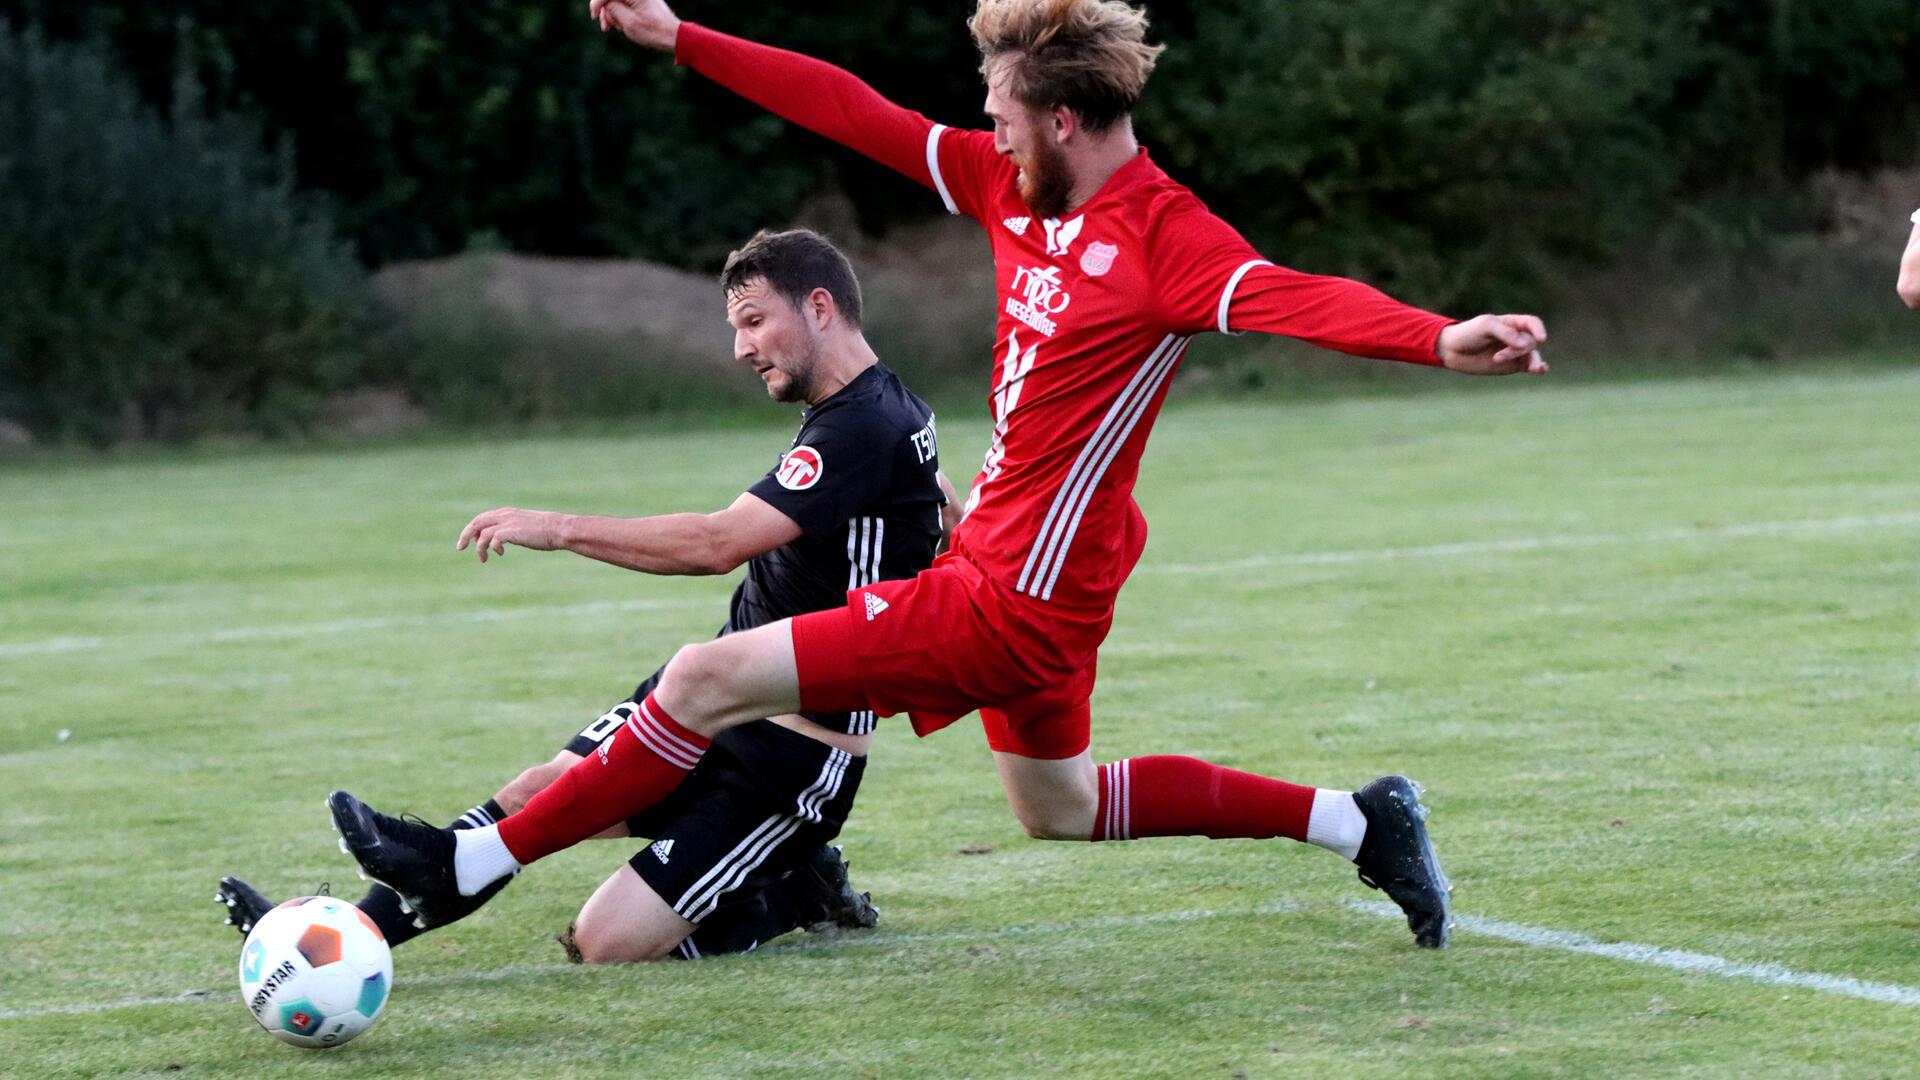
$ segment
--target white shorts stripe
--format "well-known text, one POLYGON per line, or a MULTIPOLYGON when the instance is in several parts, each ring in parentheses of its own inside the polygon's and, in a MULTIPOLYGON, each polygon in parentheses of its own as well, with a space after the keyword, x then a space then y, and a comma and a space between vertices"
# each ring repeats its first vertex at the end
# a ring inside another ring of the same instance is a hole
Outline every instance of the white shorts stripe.
POLYGON ((1257 259, 1246 262, 1234 271, 1223 290, 1218 306, 1218 328, 1221 333, 1231 335, 1235 333, 1229 329, 1228 315, 1232 298, 1238 285, 1247 272, 1258 266, 1270 266, 1275 265, 1265 260, 1257 259))
POLYGON ((1093 456, 1102 436, 1109 430, 1155 365, 1178 339, 1173 335, 1168 335, 1145 360, 1136 374, 1116 399, 1079 455, 1048 510, 1015 590, 1032 595, 1034 590, 1029 588, 1036 566, 1051 559, 1053 546, 1050 542, 1077 481, 1093 456))
POLYGON ((699 922, 716 908, 721 897, 736 887, 783 843, 797 833, 805 821, 820 822, 820 807, 837 795, 852 757, 846 751, 831 749, 816 781, 796 798, 796 815, 775 815, 765 820, 689 888, 673 906, 675 911, 690 921, 699 922))
POLYGON ((783 838, 799 828, 799 821, 789 815, 772 815, 757 826, 677 900, 673 906, 677 913, 692 922, 700 922, 717 904, 718 898, 761 862, 780 840, 771 838, 783 838))
POLYGON ((1138 421, 1144 416, 1158 390, 1178 364, 1190 339, 1184 339, 1170 352, 1162 358, 1159 369, 1136 402, 1124 425, 1109 442, 1096 466, 1084 481, 1070 518, 1062 531, 1057 553, 1038 598, 1048 600, 1066 561, 1067 554, 1082 518, 1107 470, 1129 438, 1138 421))
POLYGON ((713 912, 727 893, 739 887, 753 870, 762 864, 784 843, 793 837, 803 825, 800 821, 790 816, 782 816, 773 820, 779 823, 762 836, 754 846, 735 860, 724 876, 713 884, 695 906, 682 913, 683 917, 695 922, 701 921, 713 912))
POLYGON ((947 129, 946 125, 936 124, 929 131, 926 147, 926 155, 929 172, 935 188, 949 214, 959 214, 960 210, 951 195, 940 170, 938 155, 938 142, 941 135, 947 129))

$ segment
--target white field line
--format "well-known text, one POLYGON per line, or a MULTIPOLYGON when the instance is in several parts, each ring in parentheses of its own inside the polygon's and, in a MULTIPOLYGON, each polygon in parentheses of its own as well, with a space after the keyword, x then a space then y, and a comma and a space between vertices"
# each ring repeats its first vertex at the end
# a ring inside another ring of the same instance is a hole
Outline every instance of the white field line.
MULTIPOLYGON (((1350 564, 1420 558, 1439 558, 1584 547, 1696 542, 1758 537, 1829 534, 1920 525, 1920 512, 1886 515, 1743 523, 1714 527, 1669 528, 1635 533, 1555 534, 1430 545, 1273 554, 1207 562, 1142 564, 1136 572, 1182 574, 1224 573, 1272 567, 1350 564)), ((487 623, 523 618, 614 613, 705 606, 714 600, 689 598, 678 600, 603 602, 354 619, 320 623, 296 623, 224 629, 193 634, 116 637, 62 637, 0 645, 0 659, 96 650, 122 644, 154 643, 183 647, 434 626, 487 623)))
MULTIPOLYGON (((1705 954, 1627 943, 1602 943, 1575 932, 1533 927, 1474 916, 1456 916, 1456 928, 1537 947, 1553 948, 1662 967, 1689 973, 1741 979, 1899 1005, 1920 1005, 1920 988, 1859 980, 1850 977, 1798 972, 1775 964, 1739 962, 1705 954)), ((1306 909, 1298 901, 1282 900, 1246 909, 1223 911, 1201 909, 1135 916, 1118 916, 975 931, 937 931, 917 933, 847 933, 798 938, 769 947, 772 952, 831 950, 856 946, 883 948, 928 944, 969 943, 1001 939, 1057 935, 1291 913, 1306 909)), ((101 1013, 133 1008, 237 1001, 237 991, 208 989, 167 996, 0 1011, 0 1021, 101 1013)), ((396 987, 455 987, 584 971, 579 964, 556 963, 511 965, 485 971, 452 973, 396 980, 396 987)), ((1392 904, 1376 901, 1347 901, 1348 908, 1370 915, 1399 919, 1402 913, 1392 904)))
POLYGON ((1182 563, 1142 564, 1137 572, 1185 574, 1221 573, 1272 567, 1345 564, 1423 558, 1437 558, 1570 548, 1695 542, 1760 537, 1827 534, 1920 525, 1920 512, 1884 515, 1741 523, 1723 526, 1670 528, 1623 533, 1554 534, 1415 546, 1259 555, 1236 559, 1182 563))
MULTIPOLYGON (((1455 929, 1526 945, 1597 956, 1684 972, 1752 981, 1780 987, 1791 987, 1884 1003, 1913 1006, 1920 1005, 1920 988, 1896 984, 1872 982, 1844 976, 1796 971, 1774 963, 1736 961, 1716 956, 1644 944, 1601 942, 1577 932, 1529 926, 1486 917, 1463 915, 1455 917, 1455 929)), ((1346 903, 1353 909, 1381 917, 1403 918, 1402 912, 1390 902, 1353 900, 1346 903)))
POLYGON ((393 629, 488 623, 519 619, 649 611, 716 605, 716 601, 710 597, 663 600, 600 601, 566 605, 533 606, 404 616, 372 617, 313 623, 291 623, 229 628, 188 634, 112 637, 65 637, 10 644, 0 643, 0 658, 93 650, 126 644, 151 643, 177 647, 242 642, 282 640, 393 629))

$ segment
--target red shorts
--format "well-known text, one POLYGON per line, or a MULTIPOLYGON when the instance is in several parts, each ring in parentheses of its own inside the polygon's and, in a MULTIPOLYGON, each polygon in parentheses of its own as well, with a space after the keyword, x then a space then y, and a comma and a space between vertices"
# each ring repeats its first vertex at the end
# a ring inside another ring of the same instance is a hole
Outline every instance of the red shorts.
POLYGON ((802 615, 791 621, 803 712, 830 712, 870 709, 883 716, 909 712, 915 732, 923 737, 978 709, 992 749, 1034 758, 1061 759, 1086 751, 1090 738, 1090 695, 1094 684, 1097 649, 1111 626, 1112 610, 1083 611, 1042 603, 996 583, 965 557, 949 551, 916 578, 884 581, 848 592, 848 607, 802 615))

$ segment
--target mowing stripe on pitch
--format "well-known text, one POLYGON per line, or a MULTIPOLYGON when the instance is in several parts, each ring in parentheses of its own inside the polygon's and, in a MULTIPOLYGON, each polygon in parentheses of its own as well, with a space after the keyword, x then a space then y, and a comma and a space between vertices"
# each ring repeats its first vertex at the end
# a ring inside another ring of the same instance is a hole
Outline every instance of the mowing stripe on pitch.
MULTIPOLYGON (((1577 933, 1522 925, 1474 916, 1456 916, 1456 929, 1535 946, 1589 954, 1692 973, 1747 980, 1891 1004, 1920 1005, 1920 988, 1824 974, 1798 972, 1775 964, 1740 962, 1706 954, 1628 943, 1602 943, 1577 933)), ((802 937, 776 942, 758 951, 768 953, 825 951, 853 947, 883 948, 1024 938, 1293 913, 1307 909, 1298 901, 1282 900, 1244 910, 1192 910, 1133 916, 1114 916, 983 930, 894 933, 883 931, 802 937)), ((238 993, 231 990, 197 990, 170 996, 0 1011, 0 1021, 102 1013, 132 1008, 238 1002, 238 993)), ((524 977, 558 976, 594 970, 575 963, 509 965, 484 971, 422 976, 396 981, 396 987, 458 987, 524 977)), ((1346 906, 1369 915, 1397 919, 1404 918, 1397 908, 1385 902, 1349 900, 1346 906)))
POLYGON ((0 643, 0 658, 95 650, 117 645, 145 643, 171 647, 274 640, 432 626, 491 623, 524 618, 561 617, 713 606, 715 600, 710 597, 661 600, 607 601, 396 616, 371 617, 312 623, 292 623, 219 629, 196 633, 159 635, 131 635, 120 637, 65 637, 12 644, 0 643))
POLYGON ((1920 512, 1883 515, 1743 523, 1720 526, 1666 528, 1629 533, 1559 534, 1400 547, 1275 554, 1203 562, 1143 564, 1135 572, 1189 574, 1233 572, 1273 567, 1323 565, 1525 552, 1569 548, 1693 542, 1744 538, 1825 534, 1920 525, 1920 512))
MULTIPOLYGON (((1796 971, 1774 963, 1736 961, 1712 955, 1643 944, 1620 942, 1602 942, 1576 932, 1531 926, 1485 917, 1462 915, 1455 917, 1455 929, 1530 946, 1604 957, 1688 973, 1744 980, 1898 1005, 1920 1005, 1920 988, 1896 984, 1872 982, 1844 976, 1796 971)), ((1346 905, 1358 911, 1385 918, 1404 919, 1404 915, 1395 905, 1382 901, 1349 900, 1346 905)))
MULTIPOLYGON (((1813 535, 1920 526, 1920 512, 1883 515, 1740 523, 1714 527, 1669 528, 1633 533, 1559 534, 1416 546, 1285 553, 1216 561, 1177 563, 1143 563, 1135 573, 1208 574, 1293 566, 1334 565, 1422 558, 1438 558, 1570 548, 1711 541, 1758 537, 1813 535)), ((446 625, 476 624, 528 618, 633 612, 709 606, 719 601, 711 597, 648 601, 617 601, 353 619, 316 623, 296 623, 233 628, 196 633, 110 637, 62 637, 0 645, 0 658, 92 651, 123 644, 186 647, 446 625)))

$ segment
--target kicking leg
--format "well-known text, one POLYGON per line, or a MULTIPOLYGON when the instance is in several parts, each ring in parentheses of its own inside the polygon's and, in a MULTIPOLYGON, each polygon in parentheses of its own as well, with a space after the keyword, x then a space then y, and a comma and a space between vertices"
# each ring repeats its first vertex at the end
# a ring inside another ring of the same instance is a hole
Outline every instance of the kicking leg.
POLYGON ((457 832, 437 830, 377 813, 343 791, 328 800, 343 845, 368 875, 396 889, 428 926, 443 925, 471 912, 526 864, 590 838, 662 800, 692 770, 716 733, 759 717, 796 712, 800 706, 790 620, 683 648, 667 666, 660 685, 628 722, 593 755, 575 764, 501 824, 457 832))

